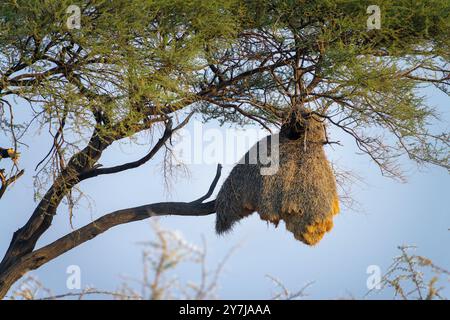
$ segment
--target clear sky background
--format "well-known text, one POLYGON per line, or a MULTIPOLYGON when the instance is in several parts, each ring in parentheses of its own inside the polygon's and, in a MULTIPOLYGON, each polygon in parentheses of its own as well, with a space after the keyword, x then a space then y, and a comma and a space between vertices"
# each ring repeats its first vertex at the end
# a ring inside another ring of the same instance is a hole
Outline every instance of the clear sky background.
MULTIPOLYGON (((335 219, 335 226, 317 246, 309 247, 295 240, 282 223, 278 228, 268 225, 255 214, 235 227, 233 232, 224 236, 217 236, 214 231, 215 215, 203 217, 164 217, 159 220, 163 227, 180 231, 187 240, 200 245, 202 235, 206 239, 208 247, 208 264, 212 269, 235 244, 242 243, 240 249, 230 258, 220 279, 218 296, 225 299, 259 299, 270 298, 276 288, 266 275, 277 277, 293 292, 314 280, 314 283, 307 291, 310 298, 362 297, 366 292, 367 266, 379 265, 383 273, 398 253, 397 246, 404 244, 417 245, 417 253, 431 258, 436 264, 450 269, 450 219, 448 205, 450 194, 450 180, 447 171, 441 168, 430 167, 419 170, 406 159, 402 162, 407 172, 408 182, 404 184, 381 176, 379 169, 366 156, 357 154, 352 140, 334 129, 331 133, 333 140, 340 140, 345 146, 327 147, 327 154, 331 160, 361 176, 365 182, 352 184, 353 198, 361 204, 355 209, 342 208, 342 212, 335 219)), ((139 278, 141 274, 141 247, 136 243, 153 239, 152 231, 148 220, 119 226, 74 249, 32 273, 56 294, 66 293, 67 265, 79 265, 82 273, 82 287, 88 286, 106 290, 116 290, 124 276, 139 278)), ((160 156, 139 168, 114 175, 97 177, 81 184, 82 190, 94 200, 92 210, 85 204, 75 212, 74 226, 79 227, 106 213, 122 208, 163 201, 190 201, 204 194, 208 188, 216 170, 216 164, 189 164, 190 177, 174 179, 170 194, 164 191, 160 156)), ((22 150, 21 164, 28 169, 25 176, 9 190, 0 202, 0 254, 3 255, 14 231, 25 223, 36 205, 33 199, 33 168, 51 147, 44 129, 41 134, 28 137, 26 141, 31 147, 22 150)), ((125 144, 114 146, 104 154, 100 162, 106 166, 137 159, 150 149, 151 145, 131 146, 125 144)), ((51 228, 39 242, 40 247, 71 231, 68 213, 65 207, 61 206, 51 228)), ((448 129, 449 119, 448 98, 436 90, 428 88, 423 92, 430 97, 429 102, 443 112, 443 127, 448 129)), ((199 270, 187 264, 177 269, 177 276, 183 281, 195 281, 199 279, 199 270)), ((216 192, 232 168, 229 164, 224 166, 222 177, 216 192)), ((390 291, 369 296, 373 298, 392 298, 390 291)), ((19 104, 17 118, 26 114, 27 105, 19 104)), ((218 123, 210 122, 204 128, 218 128, 218 123)), ((445 292, 449 297, 450 287, 445 292)), ((0 142, 4 144, 3 135, 0 142)))

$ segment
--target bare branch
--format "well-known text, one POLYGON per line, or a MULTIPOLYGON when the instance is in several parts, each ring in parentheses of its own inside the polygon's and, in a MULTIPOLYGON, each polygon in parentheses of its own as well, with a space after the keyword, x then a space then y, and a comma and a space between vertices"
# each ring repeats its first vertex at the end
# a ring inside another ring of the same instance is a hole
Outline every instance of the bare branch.
POLYGON ((114 211, 101 217, 81 228, 76 230, 41 248, 18 258, 16 262, 9 266, 0 276, 0 297, 4 296, 11 285, 24 274, 28 271, 36 269, 64 253, 93 238, 115 226, 145 219, 151 217, 169 215, 192 216, 203 216, 215 213, 215 200, 204 203, 199 200, 208 198, 214 189, 220 177, 221 171, 221 165, 218 165, 216 175, 206 195, 192 202, 166 202, 156 203, 114 211))
POLYGON ((0 192, 0 199, 1 199, 9 186, 16 181, 24 174, 24 170, 19 171, 18 173, 8 178, 6 176, 5 177, 4 170, 0 170, 0 179, 1 183, 0 192))

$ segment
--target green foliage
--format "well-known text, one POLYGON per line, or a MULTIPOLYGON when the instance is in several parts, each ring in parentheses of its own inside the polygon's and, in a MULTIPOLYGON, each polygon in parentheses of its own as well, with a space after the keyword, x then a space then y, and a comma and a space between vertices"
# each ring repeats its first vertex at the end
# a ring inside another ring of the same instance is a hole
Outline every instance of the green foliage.
MULTIPOLYGON (((172 114, 181 114, 193 107, 206 121, 217 119, 222 123, 239 124, 258 123, 264 127, 280 123, 296 103, 316 112, 330 123, 353 135, 359 148, 368 154, 389 175, 398 175, 390 161, 403 153, 423 164, 428 162, 448 167, 448 133, 431 135, 428 126, 437 114, 418 93, 419 87, 430 84, 448 93, 449 12, 450 7, 447 0, 409 1, 300 0, 278 1, 208 1, 196 0, 80 1, 81 29, 68 29, 66 23, 69 15, 66 11, 73 1, 47 0, 2 0, 0 18, 0 98, 19 97, 40 108, 31 111, 43 125, 51 124, 52 130, 76 134, 72 144, 58 143, 60 157, 66 160, 81 146, 79 138, 95 128, 105 139, 115 141, 151 128, 153 123, 167 120, 172 114), (381 29, 367 30, 367 6, 376 4, 381 9, 381 29), (392 144, 382 139, 381 130, 389 131, 396 142, 392 144)), ((3 108, 1 123, 8 123, 8 113, 3 108)))

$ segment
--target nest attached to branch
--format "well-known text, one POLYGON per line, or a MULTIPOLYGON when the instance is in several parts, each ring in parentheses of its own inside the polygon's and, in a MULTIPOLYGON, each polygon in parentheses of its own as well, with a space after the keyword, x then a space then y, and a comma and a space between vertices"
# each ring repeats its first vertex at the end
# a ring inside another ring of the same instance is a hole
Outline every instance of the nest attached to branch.
POLYGON ((231 230, 234 223, 257 211, 262 219, 278 225, 280 220, 284 221, 287 229, 299 240, 309 245, 317 244, 322 238, 333 226, 333 216, 339 212, 339 203, 334 175, 323 149, 326 139, 324 123, 316 116, 309 114, 298 118, 293 118, 287 123, 283 125, 278 135, 270 135, 260 141, 248 151, 242 160, 233 169, 221 188, 216 200, 216 232, 221 233, 231 230), (261 155, 266 151, 272 167, 278 162, 277 170, 272 174, 263 173, 268 168, 267 161, 262 161, 261 155), (272 148, 272 144, 278 142, 278 150, 272 148))

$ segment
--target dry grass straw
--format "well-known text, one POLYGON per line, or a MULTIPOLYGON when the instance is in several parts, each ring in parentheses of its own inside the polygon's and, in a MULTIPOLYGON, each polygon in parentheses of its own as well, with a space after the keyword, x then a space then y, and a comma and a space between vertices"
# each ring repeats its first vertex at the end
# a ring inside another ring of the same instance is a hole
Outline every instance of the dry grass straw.
MULTIPOLYGON (((283 126, 279 134, 279 169, 274 175, 261 175, 260 169, 264 165, 259 161, 254 164, 248 164, 250 150, 246 155, 247 162, 242 162, 236 165, 224 183, 218 195, 216 202, 217 217, 216 224, 216 229, 219 234, 230 230, 234 223, 256 211, 262 219, 278 225, 280 220, 284 221, 287 229, 299 240, 309 245, 313 245, 319 242, 326 232, 330 231, 333 226, 333 216, 339 212, 339 202, 336 187, 336 181, 330 165, 326 158, 323 146, 325 139, 325 132, 323 124, 318 118, 312 116, 303 124, 300 132, 293 140, 289 133, 290 127, 283 126)), ((260 148, 261 141, 252 148, 260 148)), ((273 136, 268 136, 269 146, 273 136)))

